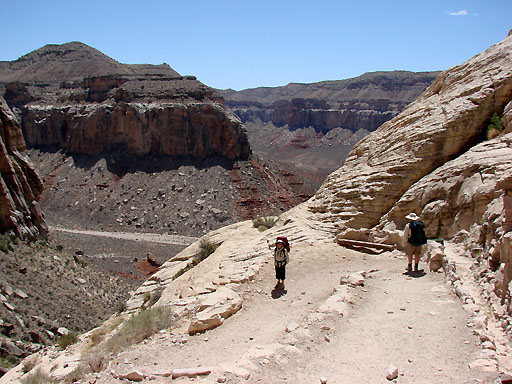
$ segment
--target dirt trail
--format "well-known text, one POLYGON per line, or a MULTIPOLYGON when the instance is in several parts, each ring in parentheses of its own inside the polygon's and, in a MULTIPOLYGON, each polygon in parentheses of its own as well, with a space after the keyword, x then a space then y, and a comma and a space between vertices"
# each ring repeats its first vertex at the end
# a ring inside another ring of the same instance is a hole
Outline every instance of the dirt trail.
POLYGON ((188 246, 198 239, 195 237, 176 235, 170 235, 147 233, 114 232, 101 231, 81 230, 72 229, 55 226, 49 226, 50 231, 54 231, 78 234, 113 238, 127 240, 147 242, 166 244, 181 245, 188 246))
MULTIPOLYGON (((468 364, 479 356, 480 351, 477 339, 466 325, 468 316, 457 297, 448 290, 442 274, 430 273, 418 278, 403 276, 404 259, 391 255, 371 256, 348 250, 331 243, 322 243, 313 245, 304 244, 292 250, 292 260, 287 269, 286 294, 273 296, 274 274, 269 252, 269 262, 261 269, 257 278, 245 286, 243 308, 218 328, 192 337, 166 332, 120 354, 109 367, 117 372, 136 369, 151 375, 176 369, 203 366, 216 366, 239 375, 214 373, 200 382, 213 383, 223 374, 228 383, 260 382, 265 383, 318 383, 321 377, 328 377, 328 383, 386 383, 386 369, 392 363, 404 374, 397 379, 397 383, 467 383, 490 382, 492 374, 468 369, 468 364), (316 310, 332 293, 342 274, 349 272, 376 270, 367 275, 364 286, 352 289, 352 305, 343 317, 331 315, 319 320, 314 320, 316 310), (290 333, 285 330, 290 325, 297 328, 290 333)), ((99 378, 97 383, 118 383, 111 375, 99 378)), ((169 380, 156 375, 152 383, 165 383, 169 380)), ((192 379, 179 378, 175 382, 188 382, 192 379)))

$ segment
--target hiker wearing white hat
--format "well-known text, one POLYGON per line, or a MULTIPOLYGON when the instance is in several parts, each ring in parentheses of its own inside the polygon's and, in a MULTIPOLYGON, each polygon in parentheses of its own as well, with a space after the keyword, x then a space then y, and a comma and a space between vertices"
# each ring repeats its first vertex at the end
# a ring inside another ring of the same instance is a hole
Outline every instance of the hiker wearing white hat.
POLYGON ((412 273, 412 261, 414 255, 414 272, 419 272, 418 265, 423 252, 423 247, 427 242, 427 238, 425 232, 425 225, 420 219, 420 217, 413 212, 408 214, 405 218, 409 221, 404 230, 403 238, 405 243, 405 250, 408 260, 408 264, 406 273, 412 273))

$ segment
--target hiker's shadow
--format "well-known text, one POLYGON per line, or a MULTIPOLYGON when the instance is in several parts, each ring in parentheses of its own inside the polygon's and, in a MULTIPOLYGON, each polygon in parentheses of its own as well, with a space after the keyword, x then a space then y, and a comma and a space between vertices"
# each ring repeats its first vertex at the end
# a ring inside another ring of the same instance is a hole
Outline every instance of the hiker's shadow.
POLYGON ((414 278, 418 278, 422 277, 426 275, 426 273, 423 269, 419 269, 421 270, 415 271, 405 272, 404 275, 409 276, 414 278))
POLYGON ((283 288, 279 287, 275 288, 271 291, 271 296, 273 299, 277 299, 287 294, 287 290, 283 288))

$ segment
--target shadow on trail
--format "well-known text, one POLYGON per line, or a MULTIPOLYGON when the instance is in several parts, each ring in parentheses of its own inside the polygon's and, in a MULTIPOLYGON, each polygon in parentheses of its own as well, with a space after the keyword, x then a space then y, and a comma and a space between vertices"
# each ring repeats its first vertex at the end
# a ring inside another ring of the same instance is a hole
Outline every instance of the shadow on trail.
POLYGON ((275 287, 271 292, 271 296, 273 299, 277 299, 287 294, 287 290, 281 287, 275 287))
POLYGON ((427 273, 422 269, 421 269, 417 271, 404 272, 403 275, 408 276, 415 278, 419 278, 425 276, 427 273))

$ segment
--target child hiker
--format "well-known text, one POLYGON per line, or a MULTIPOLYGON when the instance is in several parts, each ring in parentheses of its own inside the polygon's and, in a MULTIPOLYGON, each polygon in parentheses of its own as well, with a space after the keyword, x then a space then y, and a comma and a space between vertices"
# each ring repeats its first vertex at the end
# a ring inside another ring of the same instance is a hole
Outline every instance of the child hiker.
POLYGON ((289 250, 289 246, 288 242, 286 238, 278 238, 275 244, 274 254, 274 258, 275 270, 277 282, 275 288, 280 288, 284 289, 285 272, 286 265, 289 261, 289 257, 288 254, 289 250))

